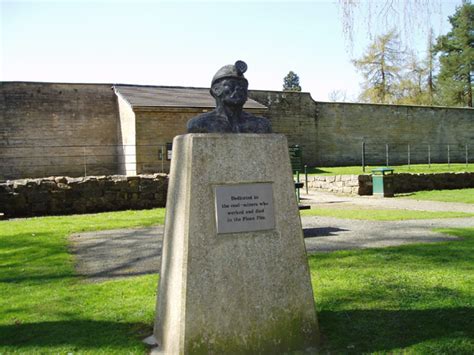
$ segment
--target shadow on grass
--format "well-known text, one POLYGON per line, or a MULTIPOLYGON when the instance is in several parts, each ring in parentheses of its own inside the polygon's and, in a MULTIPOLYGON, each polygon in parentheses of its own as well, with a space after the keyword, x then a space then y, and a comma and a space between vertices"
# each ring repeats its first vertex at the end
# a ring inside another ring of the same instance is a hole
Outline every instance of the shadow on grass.
POLYGON ((53 236, 49 233, 18 233, 12 235, 7 238, 4 237, 0 239, 0 252, 2 255, 2 265, 0 265, 0 282, 13 283, 18 283, 23 281, 34 282, 36 281, 41 282, 52 280, 63 279, 73 277, 71 273, 72 269, 68 267, 70 260, 67 251, 67 247, 65 243, 57 243, 58 236, 53 236))
POLYGON ((328 173, 331 172, 326 170, 320 169, 315 167, 311 168, 308 167, 307 169, 307 173, 310 174, 319 174, 328 173))
POLYGON ((416 310, 370 310, 324 311, 318 313, 323 339, 323 350, 339 353, 353 352, 358 353, 388 351, 409 347, 423 342, 440 343, 435 349, 452 353, 469 353, 474 350, 474 309, 469 307, 460 308, 416 310), (443 350, 439 346, 449 347, 443 350))
POLYGON ((113 321, 75 320, 68 321, 56 321, 6 325, 0 325, 0 346, 11 346, 21 351, 21 346, 34 347, 57 347, 61 346, 75 348, 97 348, 110 346, 116 348, 133 346, 133 345, 152 333, 152 328, 149 324, 139 323, 124 323, 113 321))
POLYGON ((348 230, 346 229, 331 227, 323 227, 319 228, 303 228, 304 238, 323 237, 338 235, 340 231, 341 232, 346 231, 348 230))

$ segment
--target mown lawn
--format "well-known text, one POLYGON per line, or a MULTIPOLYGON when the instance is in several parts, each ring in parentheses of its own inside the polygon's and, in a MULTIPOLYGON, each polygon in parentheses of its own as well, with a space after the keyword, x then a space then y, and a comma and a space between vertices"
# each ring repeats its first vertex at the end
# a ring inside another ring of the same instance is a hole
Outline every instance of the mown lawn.
POLYGON ((152 332, 157 282, 157 275, 151 275, 95 284, 87 283, 74 275, 73 258, 68 252, 67 236, 76 232, 151 225, 164 222, 164 209, 129 211, 78 216, 30 218, 0 222, 0 354, 21 353, 26 354, 79 353, 145 353, 146 348, 140 340, 152 332))
POLYGON ((420 200, 440 201, 445 202, 460 202, 465 203, 474 204, 474 188, 468 189, 443 190, 421 191, 410 193, 403 196, 405 197, 420 200))
MULTIPOLYGON (((424 164, 416 164, 408 166, 409 165, 389 166, 394 169, 394 173, 433 173, 456 172, 474 172, 474 164, 467 165, 465 164, 430 164, 432 165, 424 164)), ((377 168, 382 166, 365 166, 365 173, 361 166, 347 166, 343 167, 308 167, 307 171, 309 175, 347 175, 370 174, 372 169, 377 168)), ((300 180, 305 178, 300 176, 300 180)), ((304 172, 300 172, 301 175, 304 172)))
POLYGON ((444 230, 443 232, 465 238, 460 241, 352 251, 342 251, 333 253, 311 255, 309 260, 319 319, 324 341, 323 351, 333 353, 395 353, 418 354, 474 354, 474 228, 444 230))
MULTIPOLYGON (((147 349, 140 340, 151 333, 155 310, 157 275, 146 275, 99 283, 89 283, 74 275, 72 256, 68 252, 67 236, 75 232, 149 225, 163 222, 164 209, 120 212, 78 216, 34 218, 0 222, 0 353, 124 353, 145 354, 147 349)), ((325 352, 338 353, 380 352, 443 353, 470 354, 474 352, 474 228, 444 231, 463 237, 461 241, 378 249, 339 252, 309 256, 313 285, 325 352)))
POLYGON ((392 209, 367 209, 361 208, 357 209, 339 208, 321 208, 313 207, 308 210, 303 210, 300 212, 301 216, 321 216, 348 219, 366 220, 389 221, 423 219, 453 218, 470 217, 474 217, 474 214, 461 212, 431 211, 421 211, 392 209))

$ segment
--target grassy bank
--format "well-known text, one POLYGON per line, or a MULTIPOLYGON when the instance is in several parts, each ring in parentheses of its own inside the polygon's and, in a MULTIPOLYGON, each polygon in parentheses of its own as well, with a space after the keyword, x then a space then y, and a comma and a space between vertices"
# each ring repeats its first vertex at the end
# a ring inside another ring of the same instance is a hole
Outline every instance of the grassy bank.
MULTIPOLYGON (((79 216, 33 218, 0 222, 0 353, 95 353, 124 353, 145 354, 147 350, 140 340, 151 333, 155 310, 157 275, 147 275, 99 283, 88 283, 74 274, 73 258, 68 251, 67 236, 76 232, 150 225, 163 222, 164 210, 157 209, 148 211, 131 211, 79 216)), ((324 351, 332 353, 365 352, 464 353, 474 353, 474 323, 474 228, 444 231, 465 238, 460 241, 379 249, 337 252, 310 256, 309 261, 323 341, 324 351)))
POLYGON ((395 221, 402 220, 425 219, 452 218, 474 217, 474 214, 461 212, 429 211, 399 210, 401 209, 367 209, 361 208, 357 209, 339 208, 317 208, 313 207, 309 210, 301 210, 301 216, 319 216, 332 217, 346 219, 368 220, 381 221, 395 221))
POLYGON ((474 204, 474 188, 469 189, 442 190, 422 191, 411 193, 404 195, 404 197, 420 200, 438 201, 447 202, 458 202, 465 203, 474 204))
POLYGON ((318 254, 309 257, 311 271, 321 330, 325 341, 323 350, 332 353, 398 353, 421 354, 474 354, 474 254, 474 228, 445 230, 444 232, 465 238, 460 241, 386 248, 318 254))
POLYGON ((0 354, 7 353, 49 354, 54 353, 144 353, 146 349, 140 339, 150 334, 154 315, 155 292, 157 284, 157 275, 152 275, 96 284, 85 283, 74 274, 73 257, 68 253, 67 236, 77 232, 143 226, 164 222, 164 209, 129 211, 76 216, 31 218, 0 222, 0 354))
MULTIPOLYGON (((466 167, 466 164, 444 164, 432 164, 430 165, 424 164, 391 166, 389 167, 394 168, 394 173, 434 173, 457 172, 474 172, 474 163, 466 167)), ((361 166, 348 166, 344 167, 308 167, 308 175, 348 175, 371 174, 371 170, 380 166, 365 166, 365 173, 361 166)))

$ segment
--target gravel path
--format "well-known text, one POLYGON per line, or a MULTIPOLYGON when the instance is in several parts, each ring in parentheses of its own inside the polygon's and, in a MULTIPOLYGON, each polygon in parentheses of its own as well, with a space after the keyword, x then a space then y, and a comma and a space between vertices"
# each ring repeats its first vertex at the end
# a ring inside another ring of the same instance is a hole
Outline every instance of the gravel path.
POLYGON ((308 195, 303 193, 301 201, 304 204, 308 204, 323 207, 334 206, 346 208, 353 208, 358 207, 367 208, 398 209, 426 211, 442 211, 465 212, 474 213, 474 204, 418 200, 410 198, 383 198, 371 196, 355 196, 337 195, 325 192, 316 191, 310 191, 308 195))
POLYGON ((466 218, 422 220, 388 221, 367 221, 342 219, 327 217, 302 217, 305 242, 308 253, 321 252, 327 252, 339 250, 371 248, 383 247, 414 243, 424 243, 437 242, 457 239, 457 237, 431 231, 432 229, 439 228, 451 228, 474 227, 474 217, 466 218))
MULTIPOLYGON (((371 221, 351 220, 326 217, 303 217, 302 221, 307 253, 328 252, 339 250, 383 247, 414 243, 427 243, 458 239, 455 237, 433 232, 432 229, 443 228, 474 227, 474 217, 466 218, 395 221, 371 221)), ((71 235, 71 249, 76 257, 77 272, 81 275, 88 276, 93 282, 112 278, 153 273, 159 272, 163 229, 162 225, 146 228, 115 230, 71 235)), ((474 206, 464 204, 420 201, 396 198, 350 197, 317 192, 302 196, 307 199, 301 202, 317 206, 336 206, 346 208, 372 208, 377 207, 437 211, 453 211, 474 212, 474 206)))

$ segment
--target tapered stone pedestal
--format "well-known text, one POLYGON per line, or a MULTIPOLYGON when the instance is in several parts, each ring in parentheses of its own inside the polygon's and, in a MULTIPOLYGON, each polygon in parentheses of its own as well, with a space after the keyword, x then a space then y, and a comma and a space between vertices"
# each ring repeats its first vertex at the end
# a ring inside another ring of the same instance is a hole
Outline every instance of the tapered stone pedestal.
POLYGON ((281 134, 188 134, 174 138, 173 155, 168 195, 161 272, 154 333, 162 352, 172 354, 215 353, 279 353, 291 350, 305 349, 317 346, 318 328, 310 277, 288 152, 287 139, 281 134))

